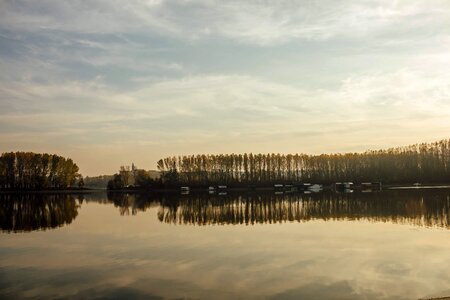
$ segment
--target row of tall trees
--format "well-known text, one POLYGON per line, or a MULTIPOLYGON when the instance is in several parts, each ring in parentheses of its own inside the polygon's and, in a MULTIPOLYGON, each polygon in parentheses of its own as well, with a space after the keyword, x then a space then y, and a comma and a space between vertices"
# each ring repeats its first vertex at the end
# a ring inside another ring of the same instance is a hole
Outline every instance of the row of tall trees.
POLYGON ((391 148, 386 150, 371 150, 361 153, 329 154, 316 155, 298 154, 246 154, 193 155, 168 157, 158 161, 157 167, 160 172, 164 185, 197 185, 201 186, 212 184, 247 185, 259 185, 272 184, 276 182, 286 183, 305 182, 330 183, 340 181, 353 181, 357 182, 370 181, 380 181, 392 183, 423 182, 448 182, 450 178, 450 139, 431 143, 416 144, 404 147, 391 148))
POLYGON ((78 183, 82 185, 82 176, 78 173, 79 168, 71 159, 67 159, 63 157, 46 153, 42 154, 29 152, 11 152, 0 155, 0 189, 35 189, 56 188, 58 189, 71 187, 78 183))

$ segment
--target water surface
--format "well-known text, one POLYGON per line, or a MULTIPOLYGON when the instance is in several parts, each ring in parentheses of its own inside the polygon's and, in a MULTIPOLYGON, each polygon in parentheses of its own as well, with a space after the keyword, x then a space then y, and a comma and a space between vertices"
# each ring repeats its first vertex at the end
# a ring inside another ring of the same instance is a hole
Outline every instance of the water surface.
POLYGON ((81 195, 49 194, 0 195, 0 299, 92 299, 212 299, 412 299, 450 295, 450 189, 434 190, 403 190, 366 193, 339 194, 331 193, 305 194, 245 193, 179 195, 175 194, 137 195, 96 193, 81 195))

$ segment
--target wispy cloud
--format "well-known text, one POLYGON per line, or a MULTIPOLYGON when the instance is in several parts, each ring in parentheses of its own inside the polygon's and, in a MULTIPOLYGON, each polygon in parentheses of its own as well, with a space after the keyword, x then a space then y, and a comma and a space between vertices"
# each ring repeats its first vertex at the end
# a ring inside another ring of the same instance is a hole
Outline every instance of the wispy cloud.
POLYGON ((70 83, 63 85, 41 85, 26 83, 9 87, 1 87, 0 91, 5 98, 11 97, 15 100, 8 103, 9 111, 4 112, 2 118, 5 128, 24 123, 26 119, 31 119, 45 131, 54 124, 62 124, 56 129, 63 132, 70 127, 89 131, 93 126, 99 134, 110 129, 99 124, 117 124, 112 133, 120 135, 127 132, 137 140, 157 135, 161 138, 170 131, 176 132, 175 138, 191 136, 197 131, 217 135, 239 132, 248 135, 261 135, 273 132, 296 133, 298 128, 320 128, 325 131, 338 124, 344 124, 348 131, 356 130, 351 121, 369 121, 373 127, 381 127, 383 122, 397 120, 406 125, 421 124, 415 116, 441 117, 450 118, 450 104, 447 100, 450 95, 449 74, 436 74, 431 78, 416 71, 406 69, 393 73, 379 73, 347 78, 337 90, 307 90, 283 84, 278 84, 247 76, 199 76, 148 84, 127 93, 111 89, 100 82, 82 83, 70 83), (10 111, 17 105, 16 114, 10 111), (46 100, 43 106, 41 99, 46 100), (28 108, 22 107, 25 102, 28 108))
POLYGON ((435 25, 446 26, 450 24, 448 17, 450 9, 446 1, 434 1, 432 5, 422 1, 390 1, 376 0, 354 1, 327 1, 323 2, 303 1, 277 1, 272 3, 257 1, 131 1, 124 2, 96 0, 87 2, 83 1, 62 2, 58 1, 42 1, 38 3, 27 1, 5 1, 2 6, 1 26, 12 30, 16 29, 29 31, 44 30, 53 30, 95 34, 122 33, 132 31, 192 40, 208 37, 221 36, 247 43, 254 43, 264 45, 287 42, 293 39, 326 39, 338 36, 353 37, 362 37, 372 34, 395 33, 420 29, 420 31, 435 30, 435 25))
POLYGON ((71 153, 92 174, 97 173, 95 165, 116 167, 117 155, 123 155, 152 168, 159 156, 178 153, 255 151, 305 152, 352 151, 447 137, 450 126, 450 55, 450 6, 447 1, 384 1, 380 0, 315 2, 311 1, 137 1, 7 1, 0 1, 0 88, 0 151, 20 149, 44 151, 48 149, 71 153), (98 163, 91 159, 92 148, 104 152, 98 163))

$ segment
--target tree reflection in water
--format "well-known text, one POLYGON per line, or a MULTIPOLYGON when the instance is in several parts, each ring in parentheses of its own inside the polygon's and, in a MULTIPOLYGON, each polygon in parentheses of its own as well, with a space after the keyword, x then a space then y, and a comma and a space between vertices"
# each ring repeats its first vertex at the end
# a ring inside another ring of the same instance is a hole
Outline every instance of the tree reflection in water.
POLYGON ((78 197, 78 202, 72 195, 66 194, 0 194, 0 224, 2 230, 10 232, 24 232, 42 229, 55 228, 69 224, 77 217, 79 208, 83 199, 78 197))
POLYGON ((246 194, 232 193, 225 195, 194 194, 190 195, 164 194, 155 195, 135 194, 108 194, 109 199, 120 208, 121 214, 135 214, 150 207, 159 206, 157 216, 161 222, 173 224, 181 224, 206 225, 275 223, 296 221, 301 222, 318 219, 325 220, 367 220, 377 222, 387 222, 407 224, 422 226, 450 228, 449 210, 450 204, 450 190, 429 190, 411 191, 403 190, 401 191, 388 191, 372 193, 338 194, 332 192, 313 194, 290 194, 276 195, 272 193, 260 193, 246 194))
POLYGON ((449 210, 450 206, 450 190, 418 190, 412 191, 401 190, 370 193, 339 194, 328 192, 313 194, 287 194, 277 195, 273 193, 230 193, 226 195, 210 195, 203 193, 187 195, 171 194, 154 194, 98 193, 76 196, 65 194, 0 194, 0 224, 2 230, 10 232, 29 231, 59 227, 70 223, 77 217, 79 208, 84 201, 97 203, 112 204, 119 209, 121 215, 135 215, 150 208, 155 208, 159 221, 167 224, 208 225, 243 224, 247 225, 289 222, 304 222, 312 220, 366 220, 374 222, 388 222, 420 226, 450 228, 449 210))
POLYGON ((295 221, 302 222, 319 219, 324 220, 367 220, 375 222, 388 222, 421 226, 450 228, 449 210, 450 204, 449 192, 435 191, 410 192, 406 191, 391 191, 379 193, 337 194, 332 193, 283 195, 266 194, 217 196, 195 196, 161 199, 158 214, 158 218, 161 222, 175 224, 211 225, 218 224, 248 224, 291 222, 295 221))

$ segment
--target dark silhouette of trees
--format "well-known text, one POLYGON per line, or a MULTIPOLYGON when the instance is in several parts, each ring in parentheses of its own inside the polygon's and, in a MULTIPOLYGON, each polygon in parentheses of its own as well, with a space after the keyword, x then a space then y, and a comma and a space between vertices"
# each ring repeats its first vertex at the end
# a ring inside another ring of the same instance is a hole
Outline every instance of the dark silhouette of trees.
POLYGON ((118 174, 114 174, 113 177, 114 178, 110 180, 107 185, 107 189, 113 190, 116 189, 123 189, 125 186, 123 181, 122 180, 121 176, 118 174))
POLYGON ((77 184, 79 188, 83 188, 85 184, 84 181, 83 177, 81 175, 78 180, 78 183, 77 184))
POLYGON ((73 196, 66 194, 0 194, 0 224, 1 230, 12 232, 21 232, 39 230, 45 230, 50 228, 54 228, 69 224, 77 217, 80 204, 80 200, 77 201, 73 196))
POLYGON ((321 193, 303 194, 299 193, 277 194, 270 192, 247 193, 231 192, 224 195, 201 193, 194 193, 187 195, 180 195, 176 193, 107 193, 108 200, 113 202, 119 209, 121 215, 134 215, 152 208, 157 210, 157 216, 160 222, 172 224, 197 225, 212 225, 243 224, 248 225, 293 222, 306 222, 316 220, 367 220, 371 222, 385 222, 430 227, 438 227, 450 229, 450 195, 448 189, 423 189, 419 190, 387 190, 382 192, 364 193, 360 192, 339 194, 328 191, 321 193))
MULTIPOLYGON (((338 194, 330 192, 313 194, 300 194, 299 193, 276 195, 272 193, 238 194, 231 193, 225 196, 199 194, 169 199, 159 199, 160 205, 157 218, 163 223, 194 225, 255 224, 293 222, 305 222, 318 219, 325 220, 368 220, 374 222, 388 222, 420 226, 450 228, 450 199, 448 190, 432 190, 404 191, 386 191, 379 193, 338 194)), ((143 211, 147 207, 141 205, 143 211)))
POLYGON ((139 169, 135 171, 134 178, 135 182, 135 186, 146 188, 150 188, 154 184, 154 180, 147 171, 146 171, 142 169, 139 169))
POLYGON ((79 168, 72 160, 57 155, 32 153, 33 152, 11 152, 0 155, 0 189, 40 189, 52 188, 59 189, 73 186, 81 175, 78 174, 79 168))
POLYGON ((132 167, 126 166, 121 166, 118 173, 114 174, 112 179, 108 181, 107 189, 111 190, 130 189, 148 189, 156 186, 157 182, 154 177, 154 171, 147 171, 143 169, 139 169, 132 163, 132 167))
POLYGON ((391 148, 386 150, 371 150, 361 153, 329 154, 314 155, 300 154, 246 154, 190 155, 167 157, 158 161, 157 167, 161 174, 161 179, 166 186, 178 186, 182 185, 201 186, 224 184, 236 186, 258 185, 262 186, 276 183, 314 182, 327 184, 339 181, 353 181, 357 182, 370 181, 381 181, 390 183, 437 182, 446 182, 450 180, 450 140, 442 140, 437 142, 417 144, 404 147, 391 148))

